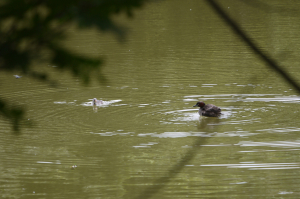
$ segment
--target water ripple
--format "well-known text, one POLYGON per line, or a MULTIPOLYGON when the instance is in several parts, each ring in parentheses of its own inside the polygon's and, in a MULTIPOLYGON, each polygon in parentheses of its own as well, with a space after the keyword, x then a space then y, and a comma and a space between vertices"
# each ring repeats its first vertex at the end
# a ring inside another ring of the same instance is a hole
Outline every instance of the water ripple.
POLYGON ((245 147, 253 146, 257 147, 258 146, 277 147, 288 148, 300 147, 300 140, 295 140, 297 141, 280 141, 264 142, 258 142, 246 141, 242 141, 237 144, 238 145, 245 147))
POLYGON ((279 169, 298 169, 300 168, 300 164, 298 163, 241 163, 239 164, 213 164, 201 165, 199 166, 208 167, 219 167, 236 168, 240 168, 244 169, 245 168, 249 170, 260 170, 279 169))

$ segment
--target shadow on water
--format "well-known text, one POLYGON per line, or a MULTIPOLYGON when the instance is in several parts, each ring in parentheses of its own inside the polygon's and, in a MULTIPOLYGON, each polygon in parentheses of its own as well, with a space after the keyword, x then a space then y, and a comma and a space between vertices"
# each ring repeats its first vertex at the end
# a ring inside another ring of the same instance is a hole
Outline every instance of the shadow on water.
MULTIPOLYGON (((206 143, 208 138, 215 132, 217 127, 219 126, 221 119, 219 118, 199 117, 199 122, 197 126, 197 129, 201 132, 205 132, 205 134, 201 134, 201 136, 197 136, 195 141, 192 148, 186 152, 186 154, 182 156, 182 157, 179 162, 169 169, 169 170, 165 175, 161 177, 156 180, 136 197, 134 198, 141 198, 145 199, 150 198, 155 194, 157 193, 166 186, 168 182, 169 182, 178 174, 182 171, 185 167, 199 152, 202 146, 206 143)), ((128 193, 124 198, 129 198, 132 193, 128 193)))

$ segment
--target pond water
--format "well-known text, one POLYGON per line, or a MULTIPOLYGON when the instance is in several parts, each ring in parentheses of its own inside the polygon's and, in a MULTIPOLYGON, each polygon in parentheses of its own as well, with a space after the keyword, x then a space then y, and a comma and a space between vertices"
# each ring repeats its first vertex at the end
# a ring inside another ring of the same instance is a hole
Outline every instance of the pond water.
MULTIPOLYGON (((33 127, 23 126, 20 134, 14 134, 8 121, 0 119, 0 198, 190 198, 298 198, 300 193, 300 156, 299 120, 300 96, 285 81, 256 56, 203 1, 194 0, 188 1, 173 0, 150 3, 136 12, 134 18, 129 20, 122 16, 115 17, 117 22, 128 28, 126 41, 120 43, 114 35, 101 33, 94 30, 82 31, 73 28, 69 30, 70 39, 64 42, 69 49, 91 56, 102 56, 106 61, 102 72, 107 79, 106 85, 93 81, 88 87, 66 72, 57 71, 52 65, 36 66, 49 73, 50 78, 58 83, 57 88, 25 76, 17 79, 12 74, 1 73, 1 97, 18 106, 23 106, 26 111, 26 119, 32 122, 33 127), (197 109, 192 106, 199 100, 216 105, 222 109, 223 115, 218 118, 199 117, 197 109), (104 103, 96 108, 92 106, 92 98, 102 99, 104 103)), ((300 46, 299 31, 300 11, 293 9, 300 6, 298 1, 270 1, 250 5, 245 1, 222 1, 221 5, 242 27, 264 51, 274 58, 296 79, 299 75, 300 46)))

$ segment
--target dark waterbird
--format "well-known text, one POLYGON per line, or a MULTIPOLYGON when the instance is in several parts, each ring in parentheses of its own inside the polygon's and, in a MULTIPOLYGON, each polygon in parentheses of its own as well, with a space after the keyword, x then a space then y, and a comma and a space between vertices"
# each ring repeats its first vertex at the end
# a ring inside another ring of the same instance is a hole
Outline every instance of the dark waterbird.
POLYGON ((221 115, 221 109, 218 107, 212 104, 205 104, 204 102, 200 101, 196 103, 197 104, 192 107, 200 107, 198 113, 200 113, 198 114, 202 116, 213 117, 217 117, 221 115))

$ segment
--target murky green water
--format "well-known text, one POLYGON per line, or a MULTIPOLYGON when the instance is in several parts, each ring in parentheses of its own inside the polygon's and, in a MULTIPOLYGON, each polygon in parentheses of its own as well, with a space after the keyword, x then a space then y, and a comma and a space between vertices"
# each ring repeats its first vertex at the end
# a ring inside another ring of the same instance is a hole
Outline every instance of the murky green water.
MULTIPOLYGON (((299 110, 300 97, 285 82, 254 55, 224 24, 203 1, 194 0, 184 2, 179 0, 152 3, 136 12, 134 19, 128 21, 118 16, 117 21, 129 29, 126 42, 120 44, 114 36, 90 31, 70 30, 71 39, 65 42, 70 49, 93 56, 103 56, 106 62, 103 72, 108 80, 107 86, 93 82, 88 88, 67 73, 58 72, 50 66, 43 66, 59 84, 58 89, 24 76, 17 80, 10 74, 1 73, 1 96, 15 104, 24 106, 27 112, 26 118, 34 124, 34 128, 24 127, 20 135, 13 134, 8 121, 0 120, 0 197, 5 198, 190 198, 299 198, 300 138, 299 110), (218 105, 224 113, 220 118, 199 118, 197 110, 192 106, 199 100, 218 105), (96 111, 91 104, 93 97, 105 102, 96 111)), ((299 22, 298 1, 265 1, 258 6, 242 1, 222 1, 222 5, 242 26, 261 47, 286 68, 295 78, 299 77, 299 22)))

